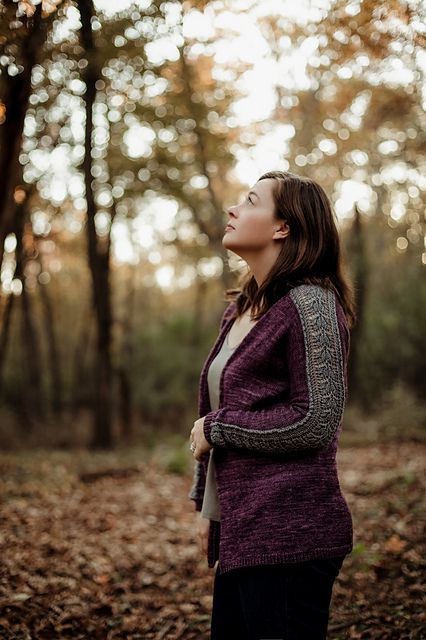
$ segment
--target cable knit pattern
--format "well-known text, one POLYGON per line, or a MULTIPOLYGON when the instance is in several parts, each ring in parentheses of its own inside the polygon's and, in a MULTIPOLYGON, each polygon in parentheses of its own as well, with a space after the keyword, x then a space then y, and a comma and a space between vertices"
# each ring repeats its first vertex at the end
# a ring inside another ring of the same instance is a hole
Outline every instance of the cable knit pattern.
MULTIPOLYGON (((211 411, 206 374, 234 322, 230 318, 236 303, 229 304, 222 317, 219 334, 202 369, 199 388, 199 417, 204 416, 204 436, 215 448, 215 465, 221 522, 211 521, 207 558, 209 568, 218 560, 221 573, 238 567, 325 558, 349 553, 352 549, 352 521, 350 512, 340 489, 335 458, 347 393, 347 363, 349 351, 349 332, 343 310, 334 293, 315 285, 300 285, 291 290, 268 309, 231 354, 222 372, 220 383, 219 409, 211 411)), ((189 496, 195 503, 195 509, 201 510, 209 455, 208 451, 195 466, 193 483, 189 496)))

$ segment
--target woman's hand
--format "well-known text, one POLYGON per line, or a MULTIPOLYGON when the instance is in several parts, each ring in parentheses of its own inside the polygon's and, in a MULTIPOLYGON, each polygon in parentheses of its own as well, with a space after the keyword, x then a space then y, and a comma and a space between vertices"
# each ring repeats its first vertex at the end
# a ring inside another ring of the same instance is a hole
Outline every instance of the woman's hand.
POLYGON ((202 553, 206 554, 208 549, 208 538, 209 534, 210 520, 205 518, 201 514, 198 523, 198 539, 201 549, 202 553))
POLYGON ((191 450, 193 453, 194 458, 198 461, 200 461, 203 454, 209 451, 212 447, 205 438, 203 429, 204 421, 204 417, 198 419, 194 422, 194 426, 190 434, 191 450))

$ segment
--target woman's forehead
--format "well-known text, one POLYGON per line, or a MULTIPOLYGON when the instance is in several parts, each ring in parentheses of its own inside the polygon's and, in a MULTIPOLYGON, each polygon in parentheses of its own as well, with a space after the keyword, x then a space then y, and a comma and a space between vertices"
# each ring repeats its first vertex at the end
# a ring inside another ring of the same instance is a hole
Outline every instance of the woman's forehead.
POLYGON ((262 200, 272 200, 273 196, 273 188, 275 181, 273 178, 265 178, 257 182, 250 188, 250 192, 255 194, 262 200))

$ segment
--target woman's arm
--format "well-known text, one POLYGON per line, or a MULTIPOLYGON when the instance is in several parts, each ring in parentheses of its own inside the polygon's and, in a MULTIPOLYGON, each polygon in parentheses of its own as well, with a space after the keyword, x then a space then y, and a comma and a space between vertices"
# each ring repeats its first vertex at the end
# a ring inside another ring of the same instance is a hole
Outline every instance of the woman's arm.
MULTIPOLYGON (((311 451, 326 447, 332 440, 342 419, 346 397, 346 344, 342 344, 336 310, 334 293, 315 286, 296 287, 290 294, 295 307, 287 338, 285 355, 289 374, 290 396, 288 401, 277 404, 270 408, 255 411, 224 408, 206 414, 204 422, 205 439, 214 446, 243 448, 268 453, 284 454, 294 452, 311 451)), ((348 337, 345 331, 345 343, 348 337)))

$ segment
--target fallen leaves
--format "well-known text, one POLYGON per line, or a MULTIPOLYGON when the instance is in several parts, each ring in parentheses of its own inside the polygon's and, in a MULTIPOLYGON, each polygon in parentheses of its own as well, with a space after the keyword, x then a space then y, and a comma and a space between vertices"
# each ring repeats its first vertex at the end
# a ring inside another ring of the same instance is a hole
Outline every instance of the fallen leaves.
MULTIPOLYGON (((198 515, 187 497, 192 481, 192 473, 180 476, 165 472, 160 465, 149 459, 134 467, 111 468, 107 460, 97 459, 98 468, 83 469, 73 453, 52 452, 23 459, 19 454, 0 456, 1 479, 0 592, 0 639, 5 640, 20 638, 78 638, 92 640, 138 639, 201 640, 209 636, 214 571, 210 569, 197 544, 195 525, 198 515)), ((354 552, 346 558, 334 588, 329 627, 331 640, 355 639, 417 639, 423 636, 425 621, 421 601, 424 590, 424 538, 422 519, 424 446, 399 443, 339 449, 338 461, 342 490, 352 511, 354 523, 354 552)))
POLYGON ((407 543, 406 541, 401 539, 397 534, 393 534, 384 544, 384 550, 392 553, 399 554, 405 547, 407 543))

